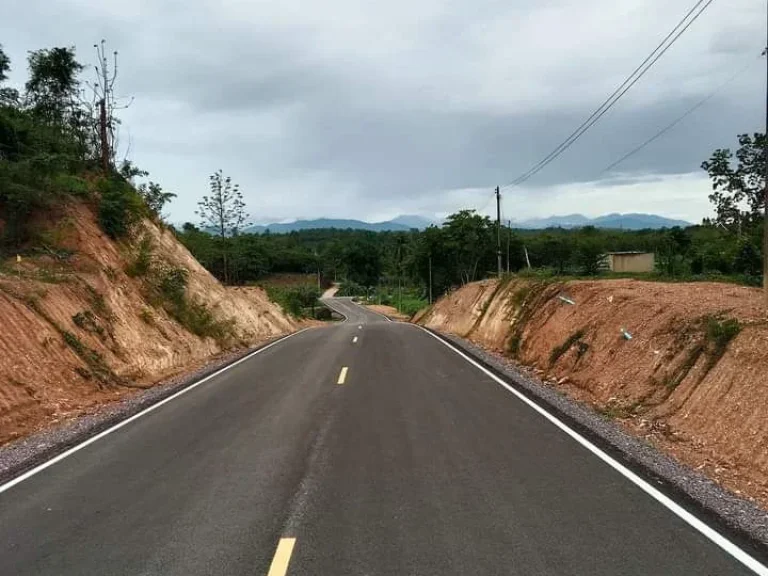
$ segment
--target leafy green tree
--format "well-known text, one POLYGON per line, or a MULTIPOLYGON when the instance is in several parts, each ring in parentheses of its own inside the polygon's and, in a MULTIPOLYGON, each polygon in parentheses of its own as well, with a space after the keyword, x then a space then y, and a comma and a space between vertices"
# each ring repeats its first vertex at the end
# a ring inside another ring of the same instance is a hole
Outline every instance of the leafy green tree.
POLYGON ((382 263, 381 254, 374 240, 365 237, 361 237, 349 243, 345 251, 344 262, 346 278, 353 282, 367 287, 377 285, 382 272, 382 263))
POLYGON ((600 239, 591 234, 580 240, 578 246, 576 254, 578 263, 583 273, 587 275, 597 275, 601 270, 604 260, 605 248, 600 239))
POLYGON ((713 191, 709 198, 715 206, 717 223, 735 232, 745 227, 757 225, 763 218, 765 175, 765 134, 755 133, 753 135, 743 134, 738 136, 739 148, 735 153, 736 166, 733 165, 734 156, 730 149, 717 149, 708 161, 702 162, 702 168, 707 171, 712 182, 713 191))
POLYGON ((1 83, 8 79, 8 75, 7 75, 10 70, 10 59, 5 53, 3 49, 2 44, 0 44, 0 83, 1 83))
POLYGON ((658 267, 665 273, 671 276, 675 276, 683 269, 691 248, 691 238, 685 231, 679 227, 675 227, 665 232, 657 251, 658 267))
POLYGON ((143 184, 138 187, 137 191, 144 201, 148 208, 155 217, 159 219, 163 217, 162 212, 166 204, 176 197, 176 194, 163 190, 161 186, 157 183, 151 181, 147 184, 143 184))
POLYGON ((16 90, 1 86, 8 78, 8 73, 11 69, 10 64, 11 63, 10 59, 4 52, 1 43, 0 46, 0 106, 13 106, 18 105, 18 93, 16 90))
POLYGON ((78 77, 79 73, 83 70, 83 66, 76 60, 74 47, 56 47, 49 49, 43 49, 30 52, 28 59, 29 71, 30 76, 25 86, 26 90, 26 101, 36 115, 49 123, 63 125, 77 105, 77 96, 80 84, 78 77))
POLYGON ((462 284, 472 282, 487 268, 492 268, 494 251, 492 223, 488 217, 476 214, 474 210, 463 210, 449 216, 444 226, 449 246, 462 284))

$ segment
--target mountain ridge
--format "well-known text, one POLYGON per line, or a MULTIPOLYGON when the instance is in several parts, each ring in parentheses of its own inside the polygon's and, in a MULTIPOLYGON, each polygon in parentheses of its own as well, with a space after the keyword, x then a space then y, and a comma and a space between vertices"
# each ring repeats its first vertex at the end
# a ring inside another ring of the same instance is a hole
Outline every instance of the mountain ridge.
MULTIPOLYGON (((535 218, 519 221, 512 221, 512 226, 517 229, 576 228, 590 225, 599 228, 632 230, 669 228, 677 226, 684 227, 691 226, 691 222, 645 213, 611 213, 591 218, 577 213, 560 216, 556 215, 543 218, 535 218)), ((279 234, 302 230, 336 228, 375 231, 405 232, 414 229, 422 230, 432 225, 440 225, 440 220, 417 215, 401 215, 387 221, 369 222, 357 219, 324 218, 308 219, 299 219, 292 222, 281 222, 251 225, 243 229, 244 233, 260 234, 267 231, 279 234)))

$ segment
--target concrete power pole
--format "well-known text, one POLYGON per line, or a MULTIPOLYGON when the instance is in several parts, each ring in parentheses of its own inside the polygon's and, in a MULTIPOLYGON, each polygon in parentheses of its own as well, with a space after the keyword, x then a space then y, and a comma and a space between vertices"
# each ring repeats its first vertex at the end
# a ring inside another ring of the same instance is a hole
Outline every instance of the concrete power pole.
POLYGON ((501 278, 503 271, 502 261, 501 240, 501 216, 500 203, 501 197, 500 192, 500 188, 497 186, 495 190, 497 207, 497 267, 498 277, 501 278))
MULTIPOLYGON (((763 248, 763 282, 765 303, 768 307, 768 84, 767 82, 766 91, 766 130, 764 142, 765 152, 765 165, 764 169, 765 173, 764 192, 764 225, 763 248)), ((768 83, 768 21, 767 20, 766 25, 767 44, 765 53, 766 57, 766 77, 768 83)))

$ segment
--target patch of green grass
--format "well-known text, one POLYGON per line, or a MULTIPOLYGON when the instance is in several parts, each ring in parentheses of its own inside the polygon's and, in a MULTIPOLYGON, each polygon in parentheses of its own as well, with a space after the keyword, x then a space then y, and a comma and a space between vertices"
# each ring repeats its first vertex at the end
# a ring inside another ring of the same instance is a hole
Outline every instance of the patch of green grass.
POLYGON ((64 341, 87 365, 90 373, 98 382, 105 385, 122 382, 106 364, 101 354, 87 347, 77 336, 66 330, 59 330, 64 341))
MULTIPOLYGON (((582 339, 585 334, 585 330, 581 329, 571 335, 560 345, 553 348, 549 358, 549 363, 550 367, 555 365, 562 355, 566 353, 571 347, 582 339)), ((580 354, 582 355, 586 350, 580 354)))
POLYGON ((728 345, 741 331, 741 326, 738 320, 733 318, 723 319, 711 316, 706 318, 706 337, 713 347, 712 353, 719 359, 726 350, 728 345))

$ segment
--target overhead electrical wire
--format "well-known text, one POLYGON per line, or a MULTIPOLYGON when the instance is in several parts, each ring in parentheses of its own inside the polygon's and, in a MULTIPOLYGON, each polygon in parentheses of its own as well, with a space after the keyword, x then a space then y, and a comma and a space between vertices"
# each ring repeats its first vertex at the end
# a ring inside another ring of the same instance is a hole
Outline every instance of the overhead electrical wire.
POLYGON ((521 184, 536 174, 558 157, 574 143, 626 94, 666 52, 709 6, 714 0, 699 0, 649 55, 599 107, 573 132, 560 144, 546 156, 532 167, 503 188, 508 188, 521 184))
POLYGON ((721 84, 713 91, 708 95, 689 108, 685 112, 644 142, 602 170, 599 174, 604 174, 631 157, 668 132, 714 97, 724 88, 751 67, 755 63, 751 61, 721 84))

